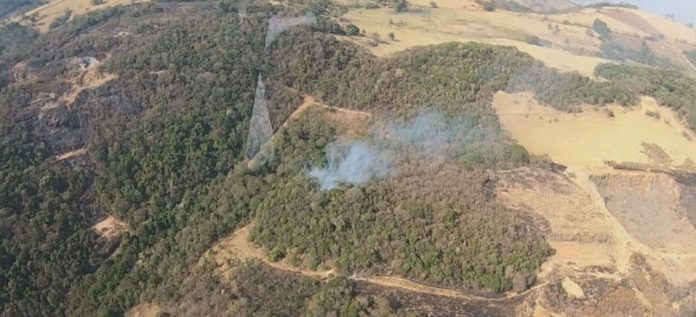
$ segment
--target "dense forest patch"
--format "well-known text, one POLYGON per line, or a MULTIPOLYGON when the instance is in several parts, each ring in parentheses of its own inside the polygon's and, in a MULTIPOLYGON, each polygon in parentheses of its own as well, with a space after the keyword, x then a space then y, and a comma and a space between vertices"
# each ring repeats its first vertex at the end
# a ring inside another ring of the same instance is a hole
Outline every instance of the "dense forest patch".
POLYGON ((696 80, 678 71, 627 65, 603 64, 598 66, 595 72, 597 75, 617 83, 620 86, 637 94, 655 97, 660 105, 667 106, 672 108, 685 118, 687 122, 692 129, 696 129, 696 104, 693 103, 696 98, 696 91, 692 88, 696 87, 696 80))

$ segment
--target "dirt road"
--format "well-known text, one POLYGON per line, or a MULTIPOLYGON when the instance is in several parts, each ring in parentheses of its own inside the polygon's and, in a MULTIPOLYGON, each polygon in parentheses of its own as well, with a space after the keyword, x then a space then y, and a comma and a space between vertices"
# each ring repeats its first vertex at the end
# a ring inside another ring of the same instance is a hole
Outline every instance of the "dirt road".
MULTIPOLYGON (((273 268, 289 272, 301 274, 305 276, 324 279, 332 277, 336 273, 334 270, 316 271, 303 269, 291 266, 286 260, 275 262, 269 261, 263 250, 255 246, 249 241, 248 237, 253 223, 241 228, 212 248, 211 252, 223 275, 229 277, 230 268, 225 265, 232 258, 236 258, 243 261, 245 260, 256 259, 273 268)), ((389 276, 355 276, 348 277, 355 281, 364 282, 388 288, 394 288, 406 291, 437 296, 454 298, 467 301, 504 301, 524 296, 548 284, 548 282, 537 285, 524 292, 516 293, 511 292, 499 297, 487 297, 468 294, 461 291, 443 288, 434 287, 414 282, 404 278, 389 276)))

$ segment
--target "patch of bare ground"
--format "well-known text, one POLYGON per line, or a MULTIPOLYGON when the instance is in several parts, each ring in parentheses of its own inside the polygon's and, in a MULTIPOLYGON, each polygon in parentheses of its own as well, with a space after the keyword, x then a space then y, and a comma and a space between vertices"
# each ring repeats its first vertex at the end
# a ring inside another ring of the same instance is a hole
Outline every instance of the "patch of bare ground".
POLYGON ((73 86, 62 98, 69 106, 73 104, 79 94, 86 90, 98 88, 118 77, 117 75, 102 72, 99 67, 102 62, 95 59, 87 57, 88 58, 77 59, 72 62, 81 66, 82 70, 71 82, 73 86), (84 59, 89 59, 88 64, 84 64, 84 59))
POLYGON ((39 117, 41 118, 45 112, 64 106, 71 107, 75 102, 77 98, 82 92, 98 88, 118 78, 116 74, 104 73, 99 67, 103 61, 100 61, 92 57, 85 57, 81 58, 73 58, 67 62, 74 65, 76 75, 67 81, 70 88, 65 92, 61 94, 40 92, 36 98, 30 104, 39 108, 39 117))
POLYGON ((297 273, 310 277, 325 278, 331 277, 334 273, 333 269, 322 271, 305 270, 290 265, 286 259, 276 262, 272 262, 268 260, 264 250, 253 245, 249 240, 249 233, 252 226, 251 224, 241 228, 226 238, 217 243, 212 249, 208 251, 204 257, 212 258, 217 265, 218 269, 222 276, 229 279, 234 270, 234 265, 229 265, 237 261, 260 260, 273 268, 285 271, 297 273))
POLYGON ((664 273, 672 284, 682 286, 696 280, 696 268, 691 264, 696 258, 696 229, 687 216, 688 210, 691 206, 686 207, 681 204, 681 197, 684 186, 675 181, 674 177, 666 174, 631 171, 619 171, 591 177, 599 192, 604 198, 608 209, 632 237, 647 247, 642 248, 641 253, 646 254, 646 261, 657 271, 664 273))
POLYGON ((671 176, 639 172, 618 171, 602 176, 591 176, 580 170, 570 169, 564 174, 537 168, 523 168, 498 173, 497 197, 508 207, 532 212, 549 222, 549 229, 546 233, 547 240, 555 252, 544 264, 539 275, 539 283, 546 286, 534 295, 534 301, 543 308, 539 315, 545 316, 549 313, 562 313, 567 316, 670 316, 694 311, 696 298, 689 288, 696 280, 696 269, 691 264, 696 258, 696 251, 693 246, 695 230, 676 205, 680 200, 678 186, 671 176), (682 305, 671 305, 678 300, 682 305))
POLYGON ((372 114, 368 112, 353 110, 345 108, 329 106, 320 102, 311 96, 305 94, 303 104, 292 113, 283 125, 287 125, 287 123, 296 118, 304 112, 311 108, 318 109, 321 113, 324 119, 333 124, 337 127, 339 137, 354 138, 362 134, 369 128, 372 118, 372 114))
POLYGON ((82 148, 75 150, 64 153, 61 154, 56 156, 56 160, 59 161, 67 160, 81 156, 87 153, 87 149, 85 148, 82 148))
POLYGON ((94 230, 101 238, 108 239, 113 239, 119 236, 123 232, 128 231, 128 224, 111 215, 105 219, 92 226, 92 230, 94 230))
POLYGON ((153 303, 142 303, 135 306, 125 313, 125 317, 155 317, 159 316, 163 312, 162 308, 158 305, 153 303))
POLYGON ((616 20, 640 30, 647 34, 658 35, 662 33, 652 25, 642 18, 634 13, 630 11, 624 10, 620 8, 608 8, 601 11, 602 13, 616 20))

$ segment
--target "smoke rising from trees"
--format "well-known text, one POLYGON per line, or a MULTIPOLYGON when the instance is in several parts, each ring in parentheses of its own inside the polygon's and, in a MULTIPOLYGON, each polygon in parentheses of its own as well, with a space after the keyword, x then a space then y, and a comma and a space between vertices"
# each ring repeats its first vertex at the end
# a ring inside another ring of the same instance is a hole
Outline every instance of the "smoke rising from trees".
POLYGON ((311 25, 316 24, 316 18, 314 14, 309 11, 306 15, 297 17, 282 17, 274 16, 270 18, 269 23, 268 30, 266 35, 265 48, 267 48, 285 31, 293 27, 304 25, 311 25))
POLYGON ((441 112, 432 110, 421 112, 413 118, 406 120, 387 120, 375 124, 365 140, 335 141, 327 146, 326 153, 327 164, 323 167, 313 167, 308 174, 320 185, 323 190, 331 190, 342 184, 359 185, 375 179, 382 179, 390 176, 393 168, 400 161, 421 159, 428 164, 435 164, 442 163, 445 159, 459 156, 465 152, 471 143, 473 135, 473 121, 467 118, 450 118, 441 112))

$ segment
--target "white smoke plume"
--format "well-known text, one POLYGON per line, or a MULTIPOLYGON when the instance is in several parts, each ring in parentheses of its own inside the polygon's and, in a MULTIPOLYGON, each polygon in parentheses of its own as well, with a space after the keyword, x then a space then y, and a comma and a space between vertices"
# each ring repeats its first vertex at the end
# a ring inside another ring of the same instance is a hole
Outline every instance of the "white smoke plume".
POLYGON ((306 15, 297 17, 286 17, 272 16, 269 21, 268 31, 267 31, 265 43, 265 48, 268 48, 282 33, 291 28, 302 25, 312 25, 316 24, 316 17, 312 12, 308 12, 306 15))
POLYGON ((424 159, 431 164, 437 164, 443 162, 446 158, 461 155, 466 149, 466 145, 473 143, 473 138, 478 137, 473 129, 474 121, 464 118, 448 118, 443 113, 435 111, 425 111, 408 120, 386 121, 375 124, 365 140, 337 141, 328 145, 326 149, 326 156, 328 163, 323 167, 313 167, 308 174, 321 186, 322 190, 331 190, 343 184, 358 185, 374 180, 389 177, 393 167, 399 160, 424 159))
POLYGON ((344 183, 357 185, 367 182, 375 178, 382 178, 387 176, 392 162, 392 158, 384 153, 374 145, 363 142, 356 142, 340 143, 331 143, 326 150, 328 165, 326 168, 313 168, 309 173, 310 176, 318 181, 323 190, 330 190, 344 183))

